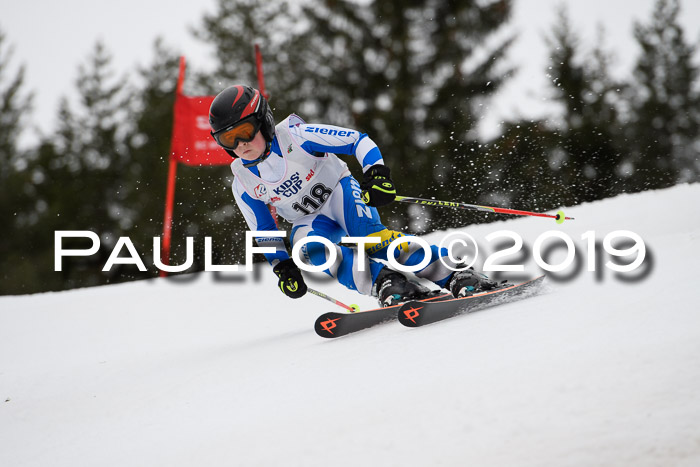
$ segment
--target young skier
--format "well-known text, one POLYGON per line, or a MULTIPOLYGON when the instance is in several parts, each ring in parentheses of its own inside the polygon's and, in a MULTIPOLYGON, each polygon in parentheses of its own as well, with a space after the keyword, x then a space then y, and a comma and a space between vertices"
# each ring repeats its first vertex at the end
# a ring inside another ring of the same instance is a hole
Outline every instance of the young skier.
MULTIPOLYGON (((389 168, 385 165, 378 147, 367 135, 356 130, 323 124, 307 124, 294 113, 276 125, 267 101, 256 88, 238 85, 227 88, 217 95, 211 105, 209 118, 213 139, 234 158, 231 167, 234 177, 232 188, 235 199, 251 231, 277 231, 277 226, 266 205, 276 206, 277 214, 293 224, 290 236, 292 244, 307 236, 322 236, 335 244, 338 259, 325 272, 350 289, 376 297, 383 307, 428 294, 427 289, 386 266, 377 259, 387 260, 388 243, 404 235, 383 226, 376 208, 392 202, 396 195, 389 168), (357 248, 339 244, 341 237, 377 237, 383 243, 366 245, 366 255, 358 255, 357 248), (362 185, 355 180, 345 164, 336 154, 353 155, 364 170, 362 185), (360 271, 360 259, 364 258, 364 270, 360 271)), ((414 274, 451 291, 457 297, 496 287, 494 282, 470 268, 456 271, 460 266, 449 260, 446 249, 431 246, 429 263, 414 274)), ((278 286, 290 298, 300 298, 307 290, 301 272, 289 255, 281 237, 256 237, 258 246, 276 247, 276 253, 264 254, 278 278, 278 286)), ((396 261, 403 265, 418 265, 424 260, 426 253, 416 242, 407 242, 395 251, 396 261)), ((326 247, 320 242, 310 242, 301 249, 305 262, 314 265, 325 264, 327 257, 326 247)))

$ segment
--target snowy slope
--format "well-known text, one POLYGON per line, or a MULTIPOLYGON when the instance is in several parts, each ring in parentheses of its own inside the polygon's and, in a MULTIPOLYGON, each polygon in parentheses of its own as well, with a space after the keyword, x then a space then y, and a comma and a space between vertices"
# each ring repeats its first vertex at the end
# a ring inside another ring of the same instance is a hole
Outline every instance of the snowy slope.
MULTIPOLYGON (((565 210, 577 220, 559 226, 546 219, 525 218, 464 229, 478 239, 501 228, 518 232, 530 247, 542 231, 560 229, 582 246, 581 234, 593 229, 599 239, 613 230, 628 229, 642 236, 651 254, 649 275, 643 280, 627 284, 606 270, 599 279, 584 267, 567 281, 550 281, 544 295, 418 329, 389 324, 337 340, 324 340, 313 333, 314 318, 334 306, 312 295, 292 302, 277 291, 271 270, 261 270, 257 279, 244 273, 217 279, 210 274, 192 275, 188 282, 159 280, 29 296, 0 297, 0 466, 347 465, 496 465, 501 466, 700 465, 700 320, 696 262, 700 257, 700 185, 687 186, 620 197, 565 210)), ((374 302, 326 281, 313 285, 345 301, 372 308, 374 302)), ((533 276, 540 271, 530 260, 525 269, 533 276)))

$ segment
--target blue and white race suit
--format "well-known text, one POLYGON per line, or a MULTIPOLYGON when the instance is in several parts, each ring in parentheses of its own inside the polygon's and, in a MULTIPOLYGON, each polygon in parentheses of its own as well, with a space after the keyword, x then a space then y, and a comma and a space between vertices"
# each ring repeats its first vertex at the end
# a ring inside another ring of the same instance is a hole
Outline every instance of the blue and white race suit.
MULTIPOLYGON (((325 272, 350 289, 369 295, 379 272, 384 265, 377 259, 386 260, 388 242, 403 234, 388 229, 382 224, 376 208, 368 206, 362 201, 360 184, 353 178, 344 162, 335 154, 354 155, 364 171, 376 164, 383 164, 382 156, 376 144, 365 134, 352 129, 320 124, 307 124, 299 117, 293 114, 277 125, 270 156, 258 165, 246 168, 239 157, 230 165, 234 176, 232 187, 235 199, 251 231, 276 231, 277 227, 267 205, 276 206, 277 214, 292 223, 291 244, 307 236, 323 236, 335 244, 337 259, 325 272), (378 246, 367 244, 366 255, 358 255, 357 247, 338 245, 344 236, 357 237, 374 236, 383 240, 378 246), (364 267, 360 268, 360 258, 364 258, 364 267)), ((443 287, 452 272, 443 262, 454 267, 445 250, 431 244, 431 257, 427 265, 414 274, 427 279, 443 287)), ((409 266, 420 264, 427 253, 415 242, 406 242, 394 254, 397 263, 409 266)), ((256 237, 259 246, 274 247, 277 252, 264 255, 272 265, 289 258, 282 239, 278 237, 256 237)), ((313 265, 325 264, 328 253, 324 244, 317 242, 309 242, 302 249, 304 260, 313 265)))

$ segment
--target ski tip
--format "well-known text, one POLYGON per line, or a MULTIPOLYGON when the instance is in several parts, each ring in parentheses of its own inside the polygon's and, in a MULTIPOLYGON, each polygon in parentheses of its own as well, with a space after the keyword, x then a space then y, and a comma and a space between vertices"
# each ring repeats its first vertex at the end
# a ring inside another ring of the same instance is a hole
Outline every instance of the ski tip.
POLYGON ((328 338, 332 338, 337 337, 337 329, 339 322, 343 318, 342 314, 330 312, 320 316, 316 321, 314 327, 317 334, 321 337, 328 338))
POLYGON ((424 303, 417 301, 408 301, 401 305, 398 314, 398 318, 399 322, 405 326, 410 327, 416 327, 420 325, 422 316, 420 311, 424 308, 424 303))

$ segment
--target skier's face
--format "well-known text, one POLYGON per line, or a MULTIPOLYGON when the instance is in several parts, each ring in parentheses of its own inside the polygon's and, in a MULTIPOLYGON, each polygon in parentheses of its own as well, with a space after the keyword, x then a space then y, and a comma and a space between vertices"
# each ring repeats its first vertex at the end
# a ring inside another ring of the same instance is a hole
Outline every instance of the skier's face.
POLYGON ((237 156, 244 160, 254 160, 261 157, 266 148, 266 142, 260 131, 258 131, 253 139, 249 142, 240 142, 234 151, 237 156))

